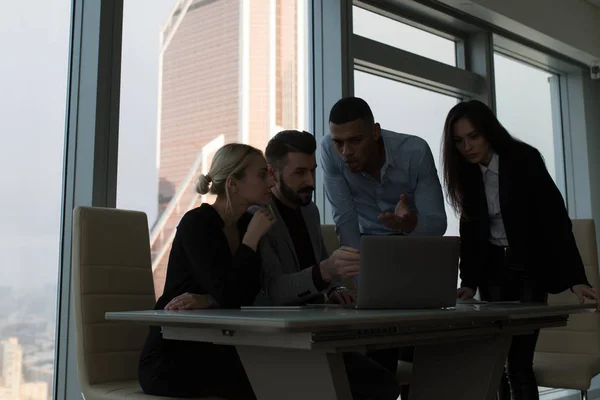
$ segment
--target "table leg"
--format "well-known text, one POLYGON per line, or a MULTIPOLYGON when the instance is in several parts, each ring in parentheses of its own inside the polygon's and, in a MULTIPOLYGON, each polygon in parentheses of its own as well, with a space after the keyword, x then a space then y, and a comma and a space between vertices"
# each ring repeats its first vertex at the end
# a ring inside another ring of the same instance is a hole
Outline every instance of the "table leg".
POLYGON ((474 339, 469 341, 417 346, 415 350, 409 400, 428 400, 432 399, 457 400, 494 400, 497 391, 512 337, 508 334, 484 339, 474 339))
POLYGON ((352 400, 342 353, 329 353, 313 351, 243 346, 235 346, 238 352, 258 400, 301 400, 312 399, 317 400, 324 399, 352 400))

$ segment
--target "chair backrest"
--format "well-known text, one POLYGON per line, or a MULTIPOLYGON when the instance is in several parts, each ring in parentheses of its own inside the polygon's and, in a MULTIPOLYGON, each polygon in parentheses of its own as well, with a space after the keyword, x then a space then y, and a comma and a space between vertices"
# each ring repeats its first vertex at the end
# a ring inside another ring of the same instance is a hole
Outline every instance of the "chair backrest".
POLYGON ((105 321, 105 313, 109 311, 127 311, 152 309, 155 303, 151 266, 148 224, 146 215, 141 212, 102 208, 78 207, 73 212, 72 276, 78 371, 81 388, 84 395, 89 385, 118 381, 137 380, 139 355, 149 329, 145 326, 105 321))
POLYGON ((340 247, 340 243, 337 234, 335 230, 335 225, 323 224, 321 227, 323 237, 327 251, 330 255, 336 250, 340 247))
MULTIPOLYGON (((566 327, 541 330, 536 350, 540 352, 582 354, 600 353, 600 314, 591 312, 590 313, 576 314, 571 316, 566 327)), ((573 233, 585 266, 585 272, 590 283, 596 290, 600 289, 599 265, 594 221, 590 219, 573 220, 573 233)), ((548 296, 548 304, 577 304, 577 297, 568 289, 562 293, 548 296)))

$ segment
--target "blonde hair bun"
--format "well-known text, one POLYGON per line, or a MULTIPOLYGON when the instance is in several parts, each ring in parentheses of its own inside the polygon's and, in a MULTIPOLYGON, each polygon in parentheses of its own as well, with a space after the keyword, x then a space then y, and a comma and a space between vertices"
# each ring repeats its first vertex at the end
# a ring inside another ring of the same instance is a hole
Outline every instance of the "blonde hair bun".
POLYGON ((210 189, 211 180, 210 176, 203 174, 201 174, 198 178, 196 185, 196 192, 201 195, 205 195, 205 194, 209 193, 210 189))
POLYGON ((242 179, 247 168, 253 160, 251 156, 256 155, 263 157, 261 151, 249 145, 237 143, 229 143, 218 149, 214 155, 211 163, 210 168, 206 174, 199 175, 196 184, 196 192, 201 195, 209 193, 217 196, 226 196, 228 207, 230 207, 230 200, 227 185, 228 178, 242 179))

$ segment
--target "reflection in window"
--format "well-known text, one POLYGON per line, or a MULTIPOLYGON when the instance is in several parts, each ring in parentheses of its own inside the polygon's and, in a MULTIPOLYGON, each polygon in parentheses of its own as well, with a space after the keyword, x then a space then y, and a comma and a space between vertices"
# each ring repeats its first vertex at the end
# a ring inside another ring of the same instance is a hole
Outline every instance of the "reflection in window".
MULTIPOLYGON (((381 124, 382 128, 396 132, 415 135, 425 139, 431 148, 441 182, 443 185, 441 165, 441 144, 444 122, 449 111, 457 102, 456 98, 359 71, 354 70, 355 95, 362 98, 370 104, 375 120, 381 124)), ((446 203, 446 212, 448 220, 447 236, 458 236, 458 220, 450 206, 446 203)))
POLYGON ((425 57, 456 67, 456 46, 455 42, 434 34, 425 31, 359 7, 353 5, 353 30, 354 34, 425 57))
POLYGON ((264 150, 267 142, 279 129, 306 129, 306 70, 307 2, 303 0, 286 0, 241 2, 237 0, 204 1, 144 0, 126 0, 124 9, 120 138, 117 207, 144 210, 149 217, 156 295, 162 294, 168 255, 177 224, 187 210, 210 198, 196 196, 194 185, 196 176, 207 171, 215 151, 225 143, 244 142, 264 150))

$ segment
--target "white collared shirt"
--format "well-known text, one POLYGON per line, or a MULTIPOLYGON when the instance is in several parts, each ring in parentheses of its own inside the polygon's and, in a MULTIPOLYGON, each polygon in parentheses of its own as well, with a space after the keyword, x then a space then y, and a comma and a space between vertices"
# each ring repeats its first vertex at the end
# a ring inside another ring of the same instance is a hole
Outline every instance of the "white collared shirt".
POLYGON ((499 194, 499 158, 495 152, 488 166, 479 165, 483 176, 488 212, 490 231, 489 242, 498 246, 508 246, 508 242, 501 213, 499 194))

